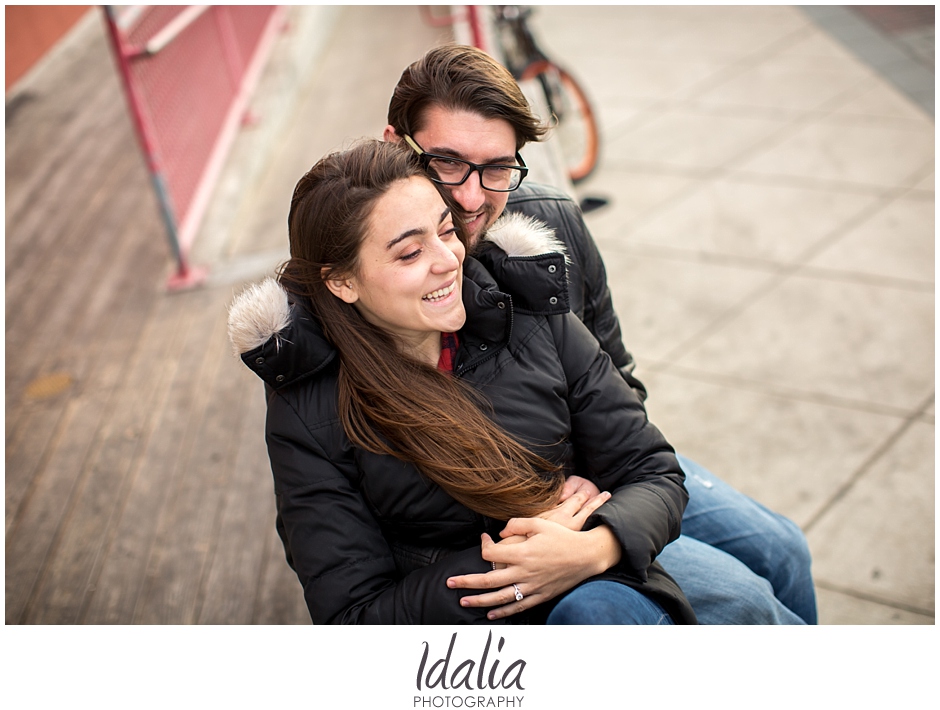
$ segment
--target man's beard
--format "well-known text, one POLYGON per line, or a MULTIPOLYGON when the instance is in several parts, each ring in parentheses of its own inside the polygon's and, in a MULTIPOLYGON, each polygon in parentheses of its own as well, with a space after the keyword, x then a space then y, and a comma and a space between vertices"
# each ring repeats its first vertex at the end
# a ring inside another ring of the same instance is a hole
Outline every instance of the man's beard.
MULTIPOLYGON (((482 210, 483 214, 484 227, 480 232, 478 236, 474 236, 468 233, 468 239, 469 243, 468 250, 468 254, 472 255, 478 252, 482 243, 485 241, 488 229, 494 224, 498 216, 490 205, 484 205, 482 210)), ((460 219, 466 219, 463 214, 460 219)))

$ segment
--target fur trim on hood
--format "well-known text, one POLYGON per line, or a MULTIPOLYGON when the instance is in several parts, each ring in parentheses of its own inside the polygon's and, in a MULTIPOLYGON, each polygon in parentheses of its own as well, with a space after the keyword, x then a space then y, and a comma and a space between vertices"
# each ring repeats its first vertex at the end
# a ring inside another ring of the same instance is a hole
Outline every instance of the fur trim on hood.
POLYGON ((228 326, 229 338, 236 356, 255 349, 268 341, 271 337, 276 336, 289 325, 291 310, 286 293, 275 278, 270 277, 259 283, 251 285, 236 297, 229 309, 228 326))
POLYGON ((555 231, 535 218, 519 213, 510 213, 504 215, 494 223, 484 236, 484 240, 491 242, 503 250, 509 257, 520 257, 539 256, 552 253, 560 253, 565 255, 566 264, 571 264, 564 243, 555 236, 555 231))

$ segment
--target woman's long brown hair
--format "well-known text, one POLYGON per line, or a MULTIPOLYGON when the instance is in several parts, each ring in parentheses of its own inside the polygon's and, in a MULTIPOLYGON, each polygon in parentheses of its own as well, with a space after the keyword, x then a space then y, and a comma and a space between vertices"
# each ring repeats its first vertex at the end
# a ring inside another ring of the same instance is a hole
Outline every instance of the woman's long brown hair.
POLYGON ((365 140, 347 151, 326 156, 301 178, 295 189, 288 218, 291 258, 282 268, 279 281, 317 315, 326 338, 338 349, 340 361, 338 387, 340 421, 351 441, 362 449, 408 461, 462 504, 479 513, 499 520, 531 516, 549 509, 557 502, 563 481, 558 467, 519 444, 483 413, 486 404, 480 395, 457 379, 404 354, 400 343, 389 333, 365 320, 356 308, 332 294, 325 285, 325 277, 340 278, 357 273, 359 252, 375 202, 396 182, 415 176, 425 177, 410 152, 392 143, 365 140))

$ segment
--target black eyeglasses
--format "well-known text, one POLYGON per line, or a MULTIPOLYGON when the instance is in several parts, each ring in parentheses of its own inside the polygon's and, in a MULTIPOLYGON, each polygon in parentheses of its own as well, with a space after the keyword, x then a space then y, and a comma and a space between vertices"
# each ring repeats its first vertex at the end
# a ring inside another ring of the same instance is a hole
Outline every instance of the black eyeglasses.
POLYGON ((478 165, 465 160, 425 152, 409 135, 405 134, 403 138, 418 155, 431 180, 443 185, 454 186, 463 184, 473 172, 478 172, 483 189, 496 192, 509 192, 517 189, 529 171, 518 151, 515 156, 518 165, 508 165, 490 164, 478 165))

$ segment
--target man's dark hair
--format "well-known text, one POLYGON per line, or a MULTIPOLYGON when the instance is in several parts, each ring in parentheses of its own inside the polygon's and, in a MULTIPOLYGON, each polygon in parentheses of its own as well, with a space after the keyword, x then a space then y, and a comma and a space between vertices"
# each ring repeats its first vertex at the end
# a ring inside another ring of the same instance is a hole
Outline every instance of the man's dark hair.
POLYGON ((411 135, 421 130, 427 107, 438 106, 450 110, 462 110, 474 113, 489 119, 496 118, 506 120, 513 128, 516 138, 516 150, 520 150, 526 143, 540 140, 548 130, 532 113, 524 94, 508 70, 486 53, 474 47, 450 44, 432 49, 404 70, 391 98, 388 111, 388 122, 399 136, 411 135))

